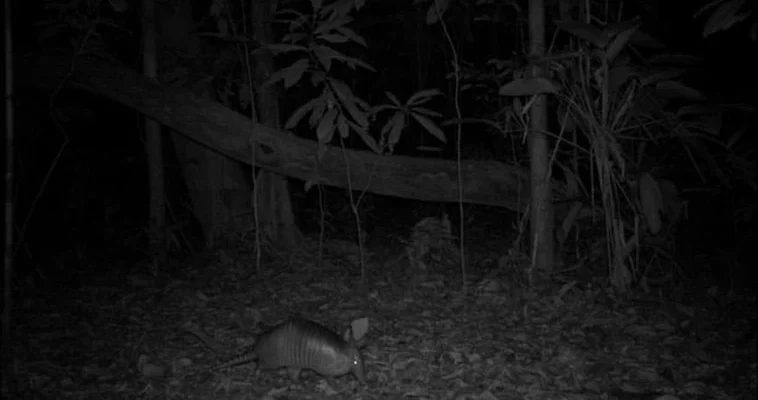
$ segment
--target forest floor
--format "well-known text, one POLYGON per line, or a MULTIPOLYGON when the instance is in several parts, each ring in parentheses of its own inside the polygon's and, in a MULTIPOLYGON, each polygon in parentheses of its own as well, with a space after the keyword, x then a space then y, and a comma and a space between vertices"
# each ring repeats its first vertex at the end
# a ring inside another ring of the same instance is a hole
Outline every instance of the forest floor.
POLYGON ((258 270, 251 239, 168 265, 145 264, 133 269, 103 266, 101 275, 76 288, 50 288, 37 293, 27 292, 17 304, 13 372, 19 378, 3 389, 3 398, 146 399, 613 399, 625 400, 756 399, 756 328, 755 291, 683 282, 654 288, 639 286, 623 294, 611 288, 604 279, 557 273, 551 280, 536 287, 523 277, 529 258, 507 247, 509 238, 473 228, 468 234, 466 286, 462 286, 456 246, 418 245, 433 236, 411 235, 411 227, 395 230, 378 226, 370 235, 362 255, 354 241, 305 236, 299 251, 277 252, 269 248, 258 270), (336 389, 315 373, 306 373, 296 382, 283 371, 256 372, 254 363, 211 373, 205 368, 223 359, 187 332, 187 327, 199 327, 231 352, 253 343, 260 323, 270 326, 297 314, 340 331, 356 319, 368 317, 369 326, 363 353, 368 384, 362 385, 351 375, 338 378, 336 389))

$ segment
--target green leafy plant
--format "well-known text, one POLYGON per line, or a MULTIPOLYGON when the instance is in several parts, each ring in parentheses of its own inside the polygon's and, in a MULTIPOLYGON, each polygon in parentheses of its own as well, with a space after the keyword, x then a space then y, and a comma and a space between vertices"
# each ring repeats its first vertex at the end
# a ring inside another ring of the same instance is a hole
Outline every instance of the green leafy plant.
POLYGON ((758 20, 755 19, 755 4, 750 8, 750 2, 745 0, 714 0, 705 5, 695 13, 694 17, 697 18, 708 12, 710 12, 702 33, 704 38, 719 32, 729 30, 744 22, 749 23, 749 35, 754 42, 758 37, 758 20))
POLYGON ((430 90, 423 90, 414 94, 403 104, 391 92, 386 92, 387 97, 392 103, 377 106, 372 109, 372 114, 375 116, 384 111, 390 111, 392 115, 387 120, 381 129, 381 139, 379 143, 380 148, 388 147, 390 152, 394 152, 394 147, 400 139, 401 134, 408 124, 410 119, 414 120, 420 124, 426 131, 442 142, 446 144, 446 139, 444 134, 435 122, 430 118, 437 118, 442 116, 440 114, 424 106, 435 96, 442 95, 439 90, 434 89, 430 90))
POLYGON ((287 24, 289 31, 280 42, 266 46, 277 54, 296 54, 296 60, 273 74, 266 84, 272 84, 282 81, 286 89, 298 83, 306 76, 312 86, 321 88, 321 93, 313 99, 300 106, 289 118, 285 125, 285 129, 292 129, 304 118, 309 115, 309 125, 316 129, 318 141, 322 145, 330 142, 336 130, 343 138, 348 136, 351 130, 359 135, 370 148, 378 152, 376 143, 368 133, 370 108, 366 102, 354 94, 349 86, 342 80, 330 75, 334 61, 343 63, 353 70, 359 67, 373 72, 374 68, 360 60, 346 55, 335 49, 334 45, 351 42, 366 47, 365 40, 347 26, 353 19, 348 14, 353 10, 349 5, 345 7, 325 6, 313 1, 313 15, 304 15, 292 9, 283 10, 280 21, 287 24))
POLYGON ((444 142, 444 134, 432 119, 440 115, 425 106, 433 97, 442 94, 436 90, 423 90, 414 94, 403 104, 393 94, 387 93, 390 103, 373 107, 354 93, 349 85, 333 73, 333 63, 342 63, 352 70, 359 68, 375 72, 372 66, 354 57, 348 56, 335 47, 350 43, 367 46, 363 38, 347 26, 352 20, 349 14, 353 11, 352 2, 336 2, 327 6, 319 2, 312 2, 313 15, 305 15, 291 9, 283 10, 280 21, 288 25, 288 32, 279 43, 265 46, 277 54, 295 55, 295 60, 273 74, 266 84, 282 82, 285 88, 289 88, 307 79, 312 86, 321 89, 320 94, 299 107, 290 116, 285 124, 285 129, 292 129, 307 117, 309 126, 315 129, 320 146, 319 159, 323 154, 326 144, 330 143, 337 131, 344 140, 352 132, 357 134, 370 149, 378 154, 383 154, 387 148, 392 152, 410 118, 417 121, 425 130, 444 142), (393 111, 383 126, 378 140, 371 135, 371 126, 378 114, 387 111, 393 111))
POLYGON ((70 49, 80 54, 87 52, 96 53, 101 56, 109 57, 105 51, 106 41, 103 31, 108 29, 113 32, 128 33, 123 27, 123 22, 118 20, 118 15, 128 10, 128 4, 122 0, 111 0, 107 2, 88 0, 80 0, 66 1, 45 1, 42 15, 36 24, 40 32, 38 42, 42 43, 51 42, 67 38, 70 49))
MULTIPOLYGON (((725 138, 721 136, 723 112, 729 107, 709 103, 705 95, 685 83, 685 72, 698 64, 699 60, 686 55, 661 53, 640 61, 634 61, 627 49, 634 43, 651 43, 638 29, 639 24, 633 21, 609 26, 601 30, 586 24, 558 24, 563 30, 582 40, 580 46, 588 50, 568 64, 558 96, 562 105, 559 116, 563 122, 560 140, 566 142, 574 151, 573 156, 587 161, 590 177, 590 198, 599 198, 604 214, 611 281, 618 286, 626 287, 633 281, 644 281, 651 265, 642 265, 641 249, 646 248, 653 254, 667 254, 665 263, 660 264, 658 270, 666 270, 672 257, 670 252, 673 229, 683 216, 681 204, 677 204, 678 192, 673 182, 659 178, 670 164, 683 165, 687 162, 701 182, 708 182, 715 177, 720 184, 728 186, 734 181, 727 172, 735 164, 718 156, 728 152, 725 138), (662 216, 667 220, 667 226, 663 225, 662 216)), ((654 255, 647 260, 661 259, 654 255)))
MULTIPOLYGON (((594 250, 587 252, 589 260, 608 266, 610 281, 619 288, 627 288, 634 282, 645 282, 653 271, 672 273, 673 244, 676 227, 687 214, 687 207, 679 192, 682 185, 711 182, 727 187, 755 181, 750 155, 733 144, 744 140, 739 132, 726 136, 722 122, 725 112, 750 112, 745 106, 713 104, 699 91, 686 83, 688 72, 699 67, 700 59, 686 55, 667 53, 659 42, 640 30, 638 19, 616 23, 557 22, 556 43, 568 43, 559 50, 552 49, 541 59, 489 59, 486 71, 471 67, 464 70, 464 89, 477 91, 477 99, 491 100, 493 90, 506 100, 493 120, 469 118, 464 122, 485 122, 504 134, 520 131, 528 124, 529 110, 535 95, 546 94, 557 99, 557 131, 545 132, 554 139, 553 161, 564 173, 569 198, 585 198, 601 207, 583 215, 603 215, 605 237, 591 246, 594 250), (537 64, 547 73, 542 78, 532 78, 523 72, 537 64), (676 165, 680 181, 666 179, 676 165), (558 35, 569 33, 568 42, 558 35)), ((594 232, 594 224, 573 207, 560 224, 557 237, 563 242, 571 229, 594 232)))

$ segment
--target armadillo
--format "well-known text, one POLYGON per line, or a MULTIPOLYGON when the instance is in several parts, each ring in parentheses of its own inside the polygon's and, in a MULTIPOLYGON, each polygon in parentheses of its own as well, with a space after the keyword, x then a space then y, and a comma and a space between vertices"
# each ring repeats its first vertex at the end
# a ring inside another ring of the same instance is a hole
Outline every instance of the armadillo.
POLYGON ((335 387, 333 378, 347 374, 352 373, 360 383, 365 384, 363 364, 363 358, 349 328, 343 338, 327 328, 317 323, 299 318, 293 318, 277 326, 260 336, 255 344, 228 361, 212 366, 211 371, 230 367, 235 365, 257 361, 257 369, 277 369, 283 367, 288 367, 292 379, 296 381, 300 374, 301 369, 311 369, 326 378, 331 386, 335 387))

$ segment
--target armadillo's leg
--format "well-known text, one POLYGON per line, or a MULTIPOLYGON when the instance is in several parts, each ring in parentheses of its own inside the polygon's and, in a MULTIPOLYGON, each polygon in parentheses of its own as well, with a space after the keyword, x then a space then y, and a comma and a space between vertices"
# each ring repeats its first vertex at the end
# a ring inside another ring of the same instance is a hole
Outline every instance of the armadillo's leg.
POLYGON ((325 378, 327 381, 327 382, 332 389, 336 391, 339 391, 338 388, 336 381, 333 376, 325 376, 325 378))
POLYGON ((293 382, 297 382, 299 379, 301 369, 300 368, 288 367, 288 371, 291 379, 293 382))

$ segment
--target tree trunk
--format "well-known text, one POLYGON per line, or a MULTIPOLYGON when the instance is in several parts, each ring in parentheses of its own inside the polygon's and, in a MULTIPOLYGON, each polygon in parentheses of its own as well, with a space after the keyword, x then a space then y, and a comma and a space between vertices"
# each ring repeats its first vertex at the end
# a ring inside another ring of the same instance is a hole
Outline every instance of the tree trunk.
MULTIPOLYGON (((258 223, 262 233, 268 236, 266 240, 281 249, 295 249, 301 241, 300 232, 295 223, 286 177, 267 170, 261 169, 257 176, 255 191, 258 223)), ((273 54, 269 52, 258 52, 255 58, 254 76, 256 92, 254 107, 257 111, 257 122, 274 130, 280 130, 279 114, 280 91, 277 85, 262 85, 275 71, 273 54)), ((276 43, 271 27, 278 0, 250 0, 251 20, 255 37, 263 43, 276 43)))
MULTIPOLYGON (((153 262, 164 263, 166 254, 166 240, 165 189, 163 150, 163 146, 160 123, 150 118, 145 118, 145 148, 147 159, 149 194, 149 202, 148 245, 150 249, 150 257, 153 262)), ((143 20, 142 24, 143 60, 143 73, 150 78, 157 79, 157 65, 155 19, 155 5, 154 0, 142 0, 142 10, 143 20)))
MULTIPOLYGON (((528 141, 530 157, 531 179, 531 212, 530 219, 531 223, 532 263, 533 267, 532 278, 538 281, 549 276, 553 269, 554 263, 553 220, 552 194, 550 182, 550 168, 549 145, 548 137, 544 132, 548 132, 547 121, 547 103, 546 95, 538 95, 532 106, 530 117, 531 123, 528 141)), ((543 0, 529 0, 530 56, 534 59, 538 59, 544 54, 544 7, 543 0)), ((534 66, 532 72, 532 77, 539 77, 542 73, 540 66, 534 66)))
MULTIPOLYGON (((208 147, 198 143, 174 130, 171 135, 178 160, 184 176, 193 212, 201 227, 207 246, 210 246, 226 232, 236 232, 249 226, 250 214, 250 194, 251 188, 238 161, 232 160, 208 147)), ((162 65, 166 70, 161 71, 163 76, 173 74, 177 68, 186 67, 182 63, 192 62, 201 51, 201 42, 194 32, 197 32, 192 15, 192 9, 189 0, 161 3, 158 22, 160 43, 163 53, 187 54, 186 60, 179 59, 177 64, 169 65, 165 59, 162 65)), ((195 83, 192 91, 204 99, 215 99, 215 91, 209 83, 195 83)))

